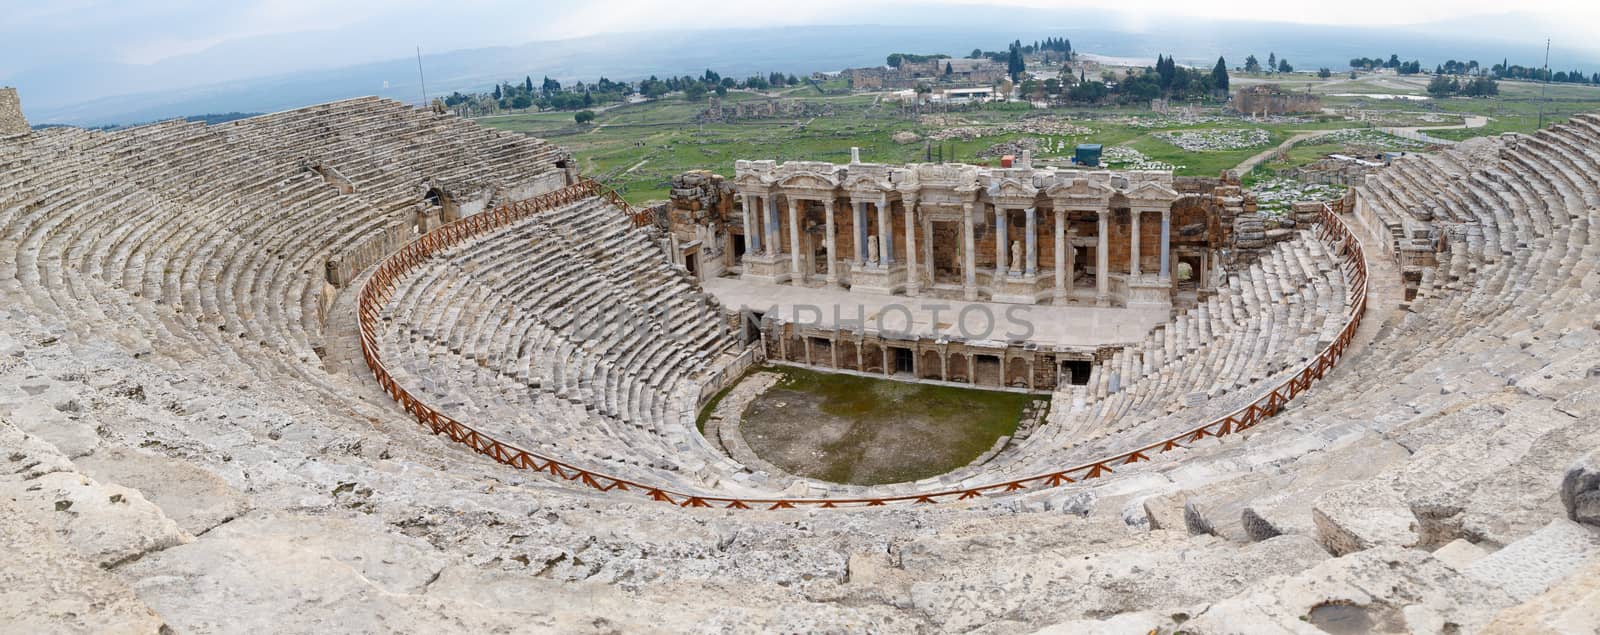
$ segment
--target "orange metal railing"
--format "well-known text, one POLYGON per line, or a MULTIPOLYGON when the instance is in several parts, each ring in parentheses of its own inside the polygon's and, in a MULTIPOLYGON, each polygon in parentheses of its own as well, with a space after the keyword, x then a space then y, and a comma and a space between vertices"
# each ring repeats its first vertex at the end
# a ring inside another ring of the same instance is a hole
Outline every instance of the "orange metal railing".
POLYGON ((576 184, 528 200, 501 205, 494 210, 454 221, 422 236, 384 260, 360 290, 358 315, 363 355, 379 384, 400 406, 433 431, 507 466, 540 472, 601 491, 629 492, 654 500, 686 507, 759 508, 774 509, 864 507, 903 503, 934 503, 969 500, 991 495, 1040 490, 1103 477, 1126 465, 1148 461, 1155 455, 1182 448, 1210 437, 1220 437, 1248 430, 1271 417, 1325 376, 1344 355, 1362 322, 1367 302, 1367 272, 1361 244, 1333 209, 1324 204, 1317 236, 1334 248, 1349 283, 1350 303, 1348 321, 1329 345, 1292 376, 1243 408, 1165 439, 1091 462, 1016 479, 942 491, 867 498, 827 498, 731 497, 711 493, 679 491, 597 471, 501 442, 427 405, 394 380, 383 365, 378 349, 379 308, 390 299, 397 281, 441 250, 533 215, 601 195, 628 212, 638 224, 637 215, 614 193, 587 178, 576 184))

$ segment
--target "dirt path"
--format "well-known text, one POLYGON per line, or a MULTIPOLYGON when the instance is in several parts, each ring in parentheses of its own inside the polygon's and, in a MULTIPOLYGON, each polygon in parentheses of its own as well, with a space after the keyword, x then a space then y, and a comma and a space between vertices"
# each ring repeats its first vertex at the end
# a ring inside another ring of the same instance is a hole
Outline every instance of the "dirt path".
POLYGON ((1321 131, 1304 131, 1297 133, 1275 147, 1265 150, 1244 160, 1234 168, 1240 176, 1244 175, 1279 152, 1284 151, 1293 146, 1307 140, 1330 134, 1336 130, 1323 130, 1321 131))

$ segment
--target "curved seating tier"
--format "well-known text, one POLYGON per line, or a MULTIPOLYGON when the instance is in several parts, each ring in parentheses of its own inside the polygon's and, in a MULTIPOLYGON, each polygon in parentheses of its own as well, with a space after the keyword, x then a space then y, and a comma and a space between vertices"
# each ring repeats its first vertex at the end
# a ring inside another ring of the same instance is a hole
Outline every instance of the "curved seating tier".
POLYGON ((380 355, 397 382, 412 389, 417 397, 501 440, 523 448, 575 460, 578 464, 651 482, 703 488, 743 471, 738 465, 711 450, 694 430, 696 407, 710 370, 728 364, 739 348, 721 317, 722 309, 683 272, 669 265, 659 248, 633 227, 627 213, 603 197, 594 196, 520 220, 435 253, 397 284, 384 308, 380 355))
MULTIPOLYGON (((1480 632, 1494 620, 1559 611, 1600 572, 1598 531, 1570 519, 1557 485, 1576 457, 1599 448, 1600 350, 1600 118, 1583 115, 1539 133, 1468 142, 1436 154, 1404 158, 1355 190, 1362 212, 1342 219, 1361 227, 1374 291, 1357 341, 1334 368, 1272 418, 1238 433, 1200 438, 1155 460, 1116 464, 1093 480, 879 510, 738 512, 668 506, 493 464, 426 433, 335 349, 355 328, 349 288, 328 295, 326 263, 379 230, 410 227, 429 187, 486 191, 491 202, 538 193, 529 183, 563 183, 560 149, 377 99, 357 99, 213 126, 173 122, 114 132, 55 129, 0 140, 0 430, 12 467, 0 480, 7 550, 34 558, 7 572, 34 576, 37 593, 94 600, 78 617, 134 607, 125 624, 157 616, 179 630, 393 630, 396 619, 457 629, 886 631, 986 630, 1304 632, 1316 606, 1351 605, 1409 630, 1480 632), (1400 295, 1402 269, 1415 297, 1400 295)), ((488 433, 618 475, 691 491, 761 492, 690 429, 703 382, 727 363, 732 340, 710 302, 601 196, 561 205, 434 254, 398 281, 381 309, 379 346, 398 382, 488 433)), ((1096 370, 1096 385, 1057 395, 1050 425, 979 468, 872 493, 912 493, 989 483, 1132 447, 1241 406, 1321 347, 1362 280, 1335 266, 1327 243, 1300 235, 1230 277, 1224 290, 1096 370)), ((862 494, 864 489, 784 489, 785 496, 862 494)), ((1543 630, 1512 620, 1503 632, 1543 630)))

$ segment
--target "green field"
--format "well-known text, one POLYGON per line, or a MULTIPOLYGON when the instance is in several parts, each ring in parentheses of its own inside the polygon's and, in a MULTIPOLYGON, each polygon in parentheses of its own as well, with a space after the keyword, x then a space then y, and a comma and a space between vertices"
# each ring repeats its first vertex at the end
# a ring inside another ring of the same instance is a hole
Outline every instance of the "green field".
POLYGON ((1000 437, 1014 434, 1025 407, 1044 398, 1037 395, 915 383, 815 371, 785 366, 768 366, 760 370, 782 375, 777 383, 748 406, 742 416, 741 435, 756 454, 791 473, 832 482, 866 485, 911 481, 934 476, 965 466, 991 448, 1000 437))
MULTIPOLYGON (((1487 99, 1457 98, 1418 101, 1388 100, 1335 94, 1423 94, 1426 77, 1367 76, 1354 81, 1338 74, 1324 81, 1309 75, 1237 78, 1236 86, 1272 80, 1288 88, 1324 94, 1324 107, 1334 112, 1287 123, 1262 123, 1224 115, 1216 106, 1202 107, 1198 121, 1158 116, 1144 108, 1036 109, 1021 103, 991 104, 982 109, 944 114, 947 120, 933 123, 875 94, 842 94, 842 85, 804 86, 784 90, 780 96, 832 108, 831 115, 700 124, 694 120, 709 102, 690 103, 677 96, 602 110, 593 124, 578 126, 570 112, 512 114, 480 118, 482 125, 541 137, 570 149, 581 162, 581 172, 610 184, 634 203, 666 198, 671 176, 703 168, 731 177, 736 159, 848 161, 850 146, 861 147, 863 161, 897 163, 925 160, 923 141, 899 144, 890 139, 897 132, 913 132, 921 138, 948 126, 951 118, 968 127, 992 127, 1046 116, 1090 129, 1089 133, 1058 135, 1003 130, 970 139, 944 141, 944 160, 972 163, 996 162, 977 155, 995 144, 1029 138, 1055 148, 1085 142, 1129 146, 1151 160, 1174 164, 1176 174, 1212 176, 1303 131, 1346 127, 1459 125, 1469 117, 1488 117, 1482 128, 1429 131, 1435 137, 1454 139, 1507 132, 1530 132, 1538 126, 1539 90, 1547 90, 1546 124, 1578 112, 1600 111, 1600 88, 1564 85, 1542 86, 1525 82, 1501 82, 1501 96, 1487 99), (1160 131, 1257 128, 1267 131, 1269 142, 1247 148, 1197 152, 1184 150, 1154 135, 1160 131), (1359 110, 1365 119, 1345 116, 1359 110)), ((1338 144, 1321 144, 1293 150, 1289 162, 1275 162, 1273 168, 1307 162, 1339 149, 1338 144)), ((735 90, 722 99, 724 103, 768 97, 735 90)), ((1036 161, 1049 162, 1057 152, 1035 152, 1036 161)))

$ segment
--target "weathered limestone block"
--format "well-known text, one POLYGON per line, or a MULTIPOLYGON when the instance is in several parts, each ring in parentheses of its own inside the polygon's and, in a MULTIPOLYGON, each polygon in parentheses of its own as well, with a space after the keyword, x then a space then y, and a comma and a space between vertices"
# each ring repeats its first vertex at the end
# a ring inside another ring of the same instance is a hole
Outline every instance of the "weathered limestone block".
POLYGON ((245 512, 247 504, 242 494, 217 475, 189 462, 122 448, 113 448, 80 458, 76 464, 85 473, 98 480, 138 489, 187 532, 198 535, 245 512))
MULTIPOLYGON (((1373 434, 1362 432, 1333 441, 1325 452, 1311 454, 1295 463, 1293 467, 1273 477, 1264 487, 1230 504, 1211 503, 1210 507, 1235 513, 1241 530, 1252 540, 1262 540, 1279 535, 1293 533, 1311 535, 1315 533, 1312 508, 1319 494, 1331 488, 1372 478, 1409 458, 1409 453, 1404 447, 1373 434)), ((1333 427, 1326 431, 1331 435, 1337 434, 1333 427)))
POLYGON ((43 522, 87 559, 102 566, 111 566, 140 557, 147 553, 183 544, 194 539, 136 490, 116 485, 105 485, 81 474, 70 472, 54 472, 29 482, 19 491, 3 492, 28 509, 52 511, 43 522))
POLYGON ((1541 633, 1571 635, 1587 635, 1595 632, 1596 625, 1600 623, 1600 557, 1587 562, 1583 567, 1552 586, 1547 591, 1520 604, 1500 612, 1481 632, 1487 635, 1519 635, 1527 633, 1541 633))
POLYGON ((113 484, 103 484, 76 471, 76 467, 54 447, 37 437, 26 434, 0 419, 0 447, 6 447, 5 463, 9 469, 0 475, 0 498, 32 514, 38 523, 88 561, 101 566, 110 566, 139 557, 148 552, 185 543, 193 539, 138 491, 113 484))
POLYGON ((1332 609, 1357 616, 1367 630, 1382 632, 1468 632, 1492 618, 1496 611, 1516 602, 1501 590, 1487 586, 1447 566, 1424 551, 1383 546, 1340 558, 1330 559, 1295 575, 1263 578, 1233 597, 1213 604, 1200 615, 1182 625, 1184 631, 1199 634, 1244 633, 1326 633, 1316 626, 1320 612, 1332 609))
POLYGON ((180 632, 226 630, 300 633, 338 624, 340 630, 378 631, 485 627, 470 619, 470 611, 419 601, 421 593, 446 565, 447 559, 424 540, 394 532, 375 518, 346 519, 289 514, 251 514, 218 527, 194 542, 150 555, 119 570, 133 583, 139 594, 180 632))
POLYGON ((1313 519, 1318 539, 1331 553, 1341 556, 1383 545, 1407 547, 1417 544, 1417 519, 1400 495, 1387 485, 1371 482, 1361 482, 1329 490, 1318 498, 1313 507, 1313 519))
POLYGON ((1459 571, 1489 555, 1490 550, 1464 539, 1457 539, 1432 552, 1434 557, 1455 569, 1459 571))
POLYGON ((163 632, 163 620, 134 594, 120 578, 78 555, 73 547, 63 542, 49 526, 38 521, 40 512, 25 509, 0 495, 0 631, 20 633, 88 633, 130 634, 163 632))
POLYGON ((1560 495, 1569 519, 1577 522, 1600 527, 1600 452, 1591 452, 1575 462, 1567 469, 1560 487, 1560 495))
POLYGON ((1551 585, 1581 567, 1585 561, 1600 555, 1600 533, 1588 527, 1563 519, 1557 519, 1545 527, 1466 567, 1462 572, 1486 585, 1500 589, 1518 600, 1528 600, 1548 589, 1551 585))

